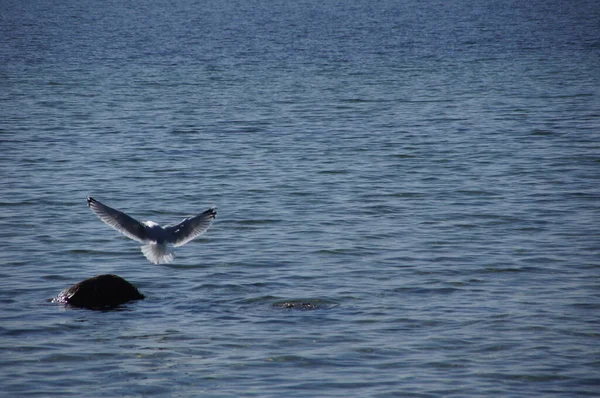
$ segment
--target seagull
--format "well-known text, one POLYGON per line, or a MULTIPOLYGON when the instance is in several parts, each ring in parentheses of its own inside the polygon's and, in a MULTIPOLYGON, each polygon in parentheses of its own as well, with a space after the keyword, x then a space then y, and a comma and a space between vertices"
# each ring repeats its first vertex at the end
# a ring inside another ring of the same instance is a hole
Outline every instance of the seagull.
POLYGON ((150 262, 156 264, 162 264, 172 262, 174 255, 168 244, 178 247, 185 244, 208 230, 216 216, 216 207, 211 208, 193 217, 186 218, 177 225, 167 225, 163 227, 152 221, 140 222, 126 214, 103 204, 91 197, 87 197, 87 202, 92 211, 105 223, 126 236, 145 245, 141 247, 141 251, 150 262))

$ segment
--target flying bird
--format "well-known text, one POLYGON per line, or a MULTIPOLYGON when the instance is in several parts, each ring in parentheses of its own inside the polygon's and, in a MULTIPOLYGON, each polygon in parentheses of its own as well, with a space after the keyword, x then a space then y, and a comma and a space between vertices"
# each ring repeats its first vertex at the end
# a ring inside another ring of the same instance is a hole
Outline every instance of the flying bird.
POLYGON ((176 225, 167 225, 163 227, 152 221, 140 222, 126 214, 103 204, 91 197, 87 197, 87 202, 92 211, 105 223, 130 238, 144 244, 141 248, 142 253, 152 263, 156 264, 169 263, 174 259, 174 253, 168 245, 172 244, 175 248, 183 245, 205 232, 212 224, 217 212, 215 206, 195 216, 186 218, 176 225))

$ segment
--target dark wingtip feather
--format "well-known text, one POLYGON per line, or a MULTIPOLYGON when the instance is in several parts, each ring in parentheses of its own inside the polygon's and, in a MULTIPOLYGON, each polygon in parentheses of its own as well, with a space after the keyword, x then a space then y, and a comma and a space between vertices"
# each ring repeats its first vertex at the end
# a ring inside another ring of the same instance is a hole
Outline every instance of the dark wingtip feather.
POLYGON ((96 201, 95 200, 95 199, 91 197, 87 197, 87 200, 88 206, 91 206, 91 203, 96 201))

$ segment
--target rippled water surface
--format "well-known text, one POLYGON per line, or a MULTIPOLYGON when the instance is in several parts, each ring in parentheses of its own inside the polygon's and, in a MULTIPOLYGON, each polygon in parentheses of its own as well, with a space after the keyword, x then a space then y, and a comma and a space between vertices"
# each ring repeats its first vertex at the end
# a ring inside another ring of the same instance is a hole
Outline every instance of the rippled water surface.
POLYGON ((0 396, 174 396, 371 397, 594 396, 600 389, 600 190, 600 10, 595 1, 360 1, 102 1, 4 1, 0 6, 0 351, 0 396), (145 260, 137 244, 102 224, 85 205, 88 194, 141 220, 171 223, 216 205, 219 212, 213 227, 201 237, 177 249, 173 264, 156 266, 145 260), (59 291, 87 277, 114 272, 136 285, 148 298, 107 312, 75 309, 49 302, 59 291))

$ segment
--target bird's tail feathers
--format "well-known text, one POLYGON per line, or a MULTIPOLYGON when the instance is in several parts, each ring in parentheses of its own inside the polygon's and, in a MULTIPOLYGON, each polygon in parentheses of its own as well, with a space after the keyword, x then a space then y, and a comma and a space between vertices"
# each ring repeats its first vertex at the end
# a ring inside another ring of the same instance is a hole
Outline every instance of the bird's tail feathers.
POLYGON ((142 252, 147 259, 154 264, 162 264, 171 262, 174 258, 174 254, 166 244, 154 243, 149 243, 149 244, 142 246, 141 249, 142 252))

